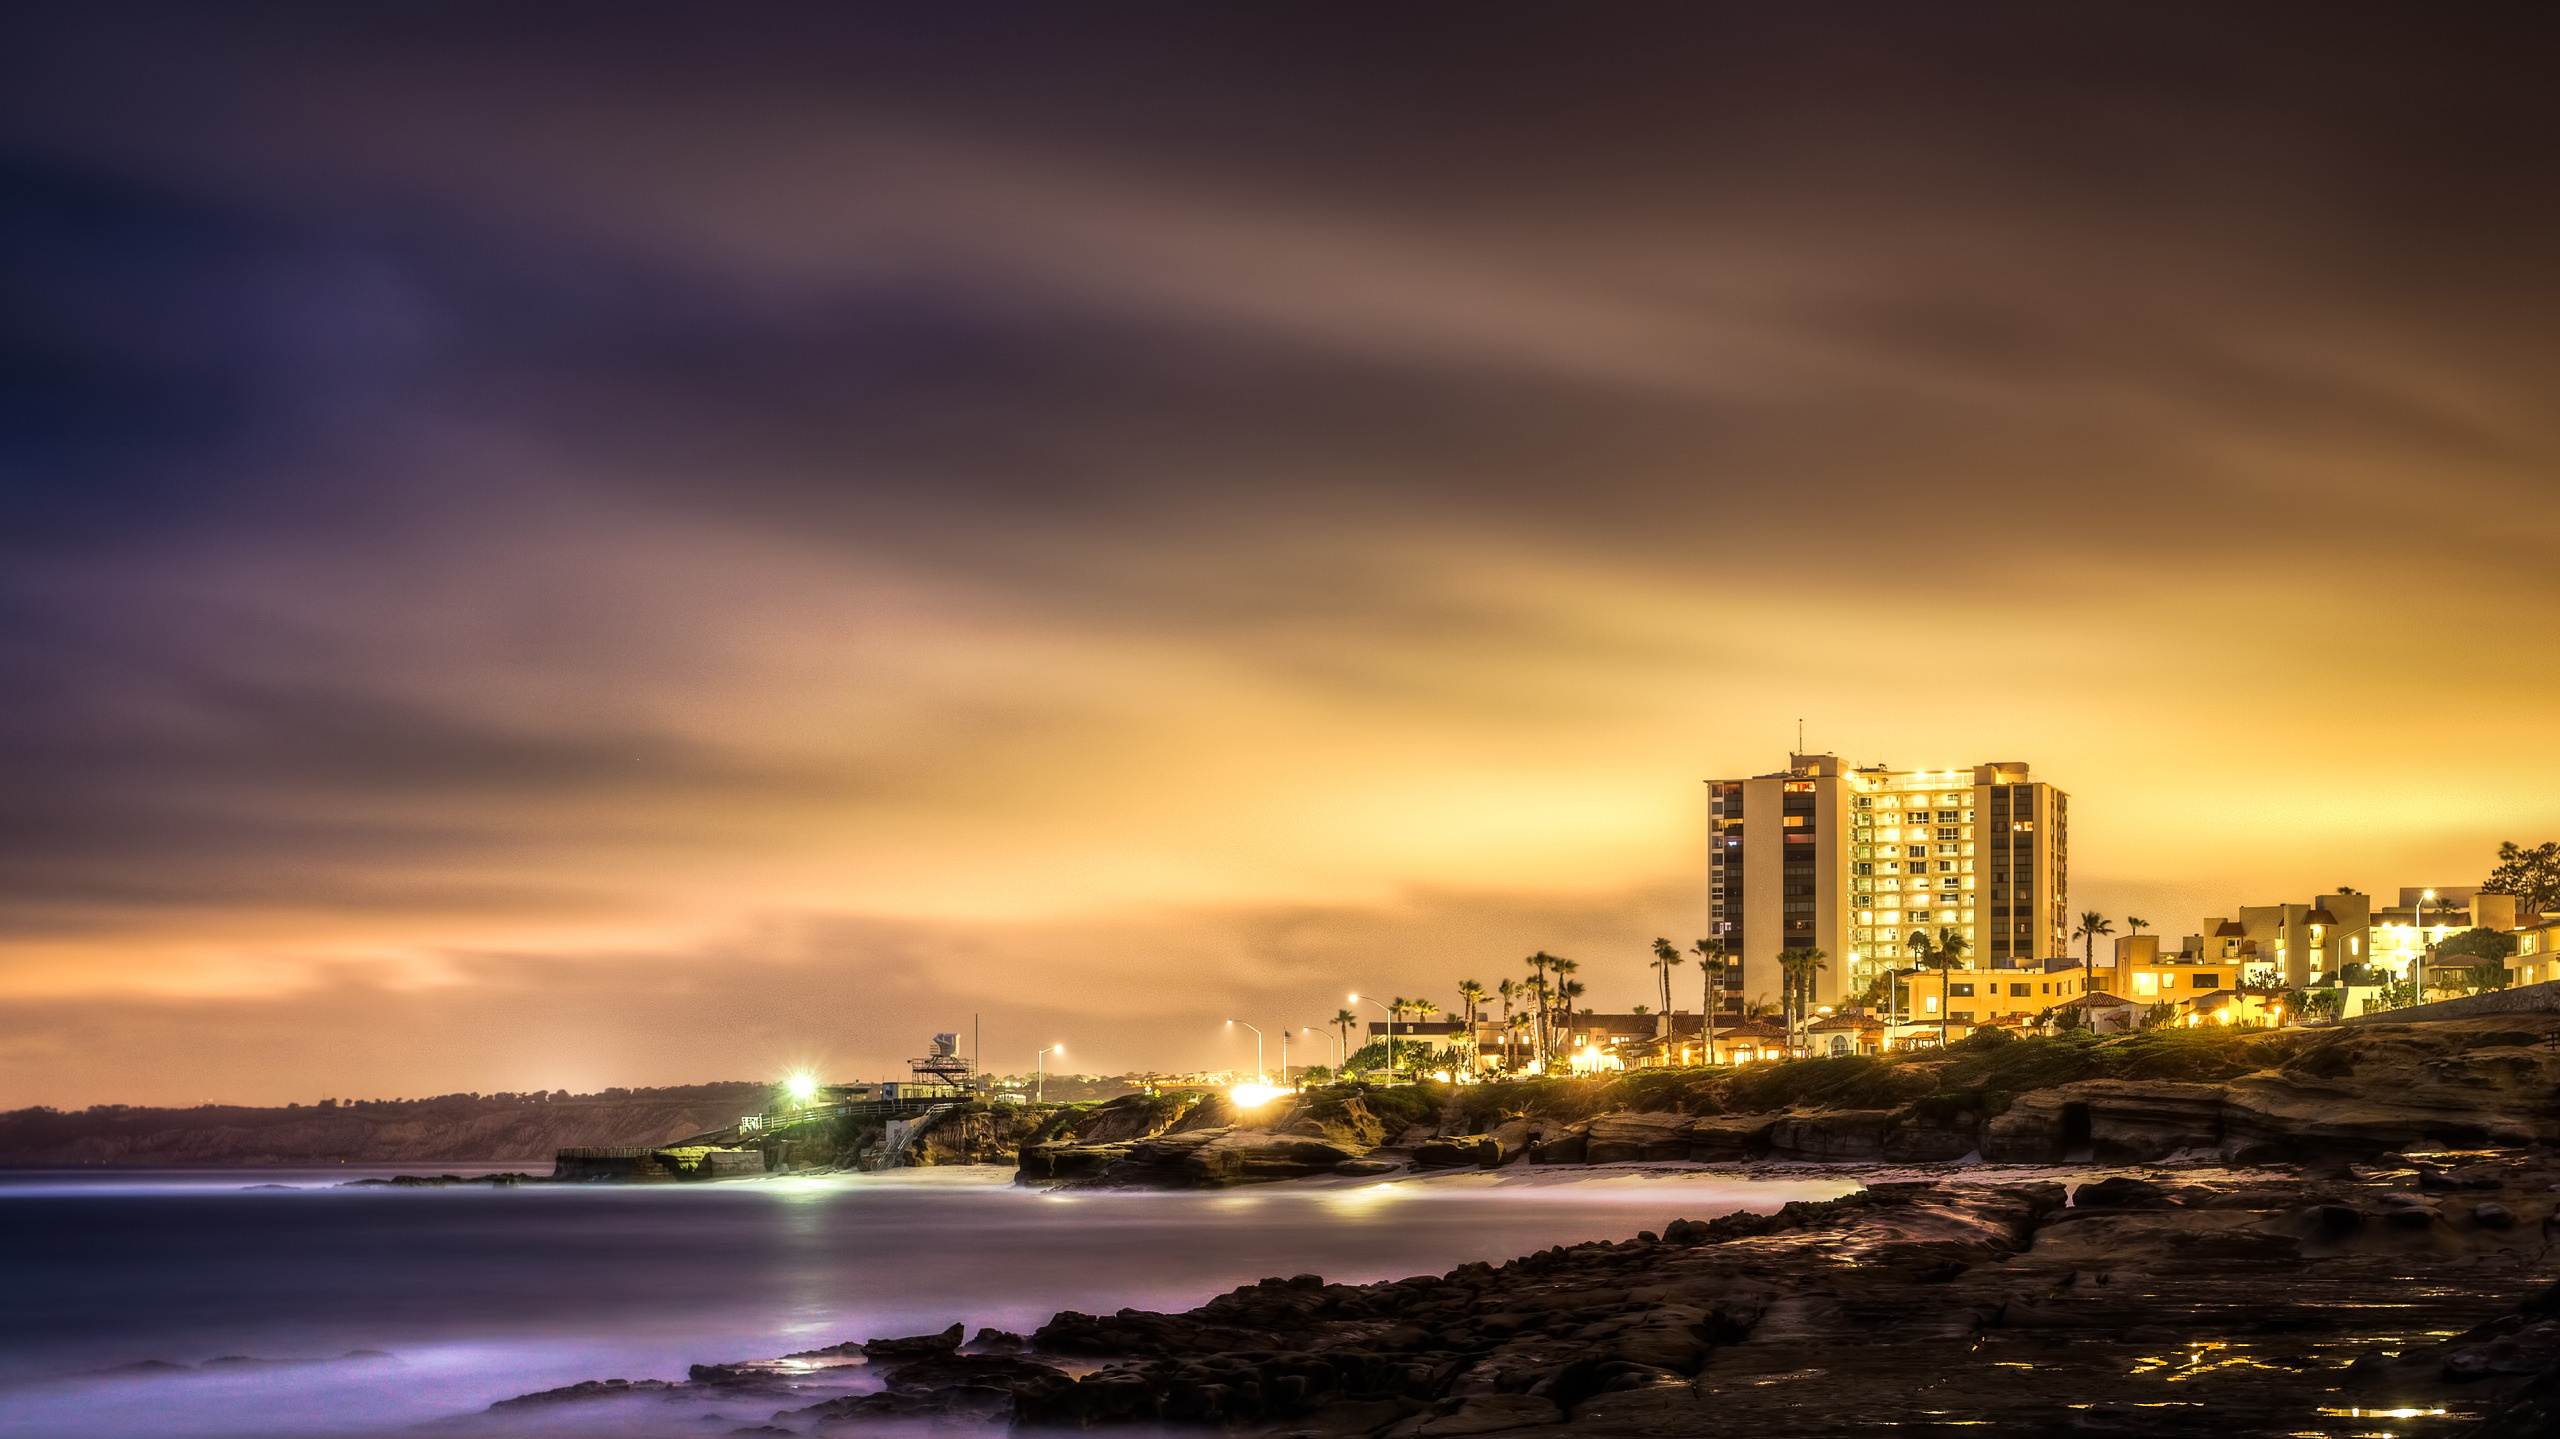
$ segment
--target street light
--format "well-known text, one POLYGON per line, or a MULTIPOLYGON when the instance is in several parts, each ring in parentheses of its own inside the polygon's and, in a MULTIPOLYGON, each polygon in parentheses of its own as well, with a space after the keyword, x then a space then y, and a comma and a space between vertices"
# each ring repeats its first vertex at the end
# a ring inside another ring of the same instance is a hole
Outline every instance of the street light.
POLYGON ((1045 1058, 1052 1054, 1063 1055, 1063 1043, 1035 1052, 1035 1103, 1040 1102, 1043 1096, 1045 1058))
MULTIPOLYGON (((1257 1070, 1256 1081, 1258 1085, 1264 1083, 1266 1078, 1263 1068, 1263 1034, 1258 1028, 1250 1024, 1242 1025, 1256 1034, 1257 1042, 1257 1070)), ((1231 1019, 1225 1022, 1232 1027, 1240 1023, 1231 1019)))
POLYGON ((1343 1060, 1340 1037, 1331 1029, 1318 1030, 1316 1026, 1302 1027, 1303 1032, 1322 1033, 1328 1040, 1336 1057, 1334 1067, 1336 1078, 1340 1078, 1340 1072, 1343 1060))
POLYGON ((1388 1070, 1391 1075, 1395 1072, 1395 1035, 1394 1028, 1395 1014, 1382 1002, 1353 993, 1346 997, 1352 1002, 1367 1002, 1378 1008, 1389 1016, 1387 1031, 1387 1048, 1388 1070))
POLYGON ((2416 906, 2416 928, 2419 947, 2414 966, 2416 981, 2416 1002, 2422 1004, 2426 1002, 2425 965, 2431 949, 2425 933, 2424 912, 2426 905, 2436 898, 2436 892, 2430 888, 2423 890, 2416 906))

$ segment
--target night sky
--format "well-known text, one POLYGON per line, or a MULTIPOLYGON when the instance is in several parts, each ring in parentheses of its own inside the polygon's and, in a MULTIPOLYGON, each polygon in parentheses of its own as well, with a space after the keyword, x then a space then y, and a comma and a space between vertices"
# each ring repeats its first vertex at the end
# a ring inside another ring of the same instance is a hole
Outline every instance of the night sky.
POLYGON ((47 6, 0 17, 0 1104, 317 1099, 767 1077, 799 1062, 869 1078, 980 1013, 991 1066, 1023 1071, 1046 1042, 1085 1071, 1252 1063, 1221 1021, 1321 1025, 1349 989, 1453 999, 1538 948, 1575 956, 1603 1008, 1651 998, 1645 940, 1704 932, 1702 779, 1778 768, 1802 718, 1810 747, 1907 767, 2021 758, 2073 794, 2073 900, 2176 934, 2240 904, 2481 879, 2498 840, 2557 837, 2560 88, 2516 14, 2350 6, 1470 6, 47 6))

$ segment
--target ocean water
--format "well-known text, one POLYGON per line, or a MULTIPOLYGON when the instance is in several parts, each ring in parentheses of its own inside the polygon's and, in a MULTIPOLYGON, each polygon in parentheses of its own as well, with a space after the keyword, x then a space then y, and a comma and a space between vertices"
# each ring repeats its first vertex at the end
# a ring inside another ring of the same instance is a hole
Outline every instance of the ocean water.
POLYGON ((1009 1171, 986 1168, 672 1186, 394 1189, 340 1187, 355 1171, 0 1173, 0 1439, 375 1434, 404 1429, 521 1435, 719 1434, 767 1420, 775 1404, 623 1401, 489 1417, 492 1401, 593 1378, 682 1379, 689 1364, 769 1358, 849 1340, 938 1331, 954 1321, 1026 1332, 1060 1309, 1183 1308, 1258 1277, 1313 1272, 1345 1283, 1397 1278, 1728 1212, 1844 1193, 1854 1182, 1825 1177, 1754 1180, 1702 1173, 1575 1177, 1519 1170, 1400 1183, 1282 1185, 1211 1194, 1041 1194, 1011 1187, 1009 1171))

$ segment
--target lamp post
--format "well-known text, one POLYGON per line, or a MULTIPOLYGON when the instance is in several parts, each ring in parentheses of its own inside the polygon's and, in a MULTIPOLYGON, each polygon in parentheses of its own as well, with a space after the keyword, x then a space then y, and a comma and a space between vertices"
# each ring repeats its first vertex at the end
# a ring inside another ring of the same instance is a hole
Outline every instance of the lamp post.
POLYGON ((1395 1070, 1395 1052, 1394 1013, 1382 1002, 1353 993, 1346 997, 1352 1002, 1365 1002, 1370 1003, 1388 1015, 1387 1042, 1388 1072, 1392 1075, 1395 1070))
POLYGON ((2431 888, 2423 890, 2416 906, 2416 928, 2419 947, 2413 967, 2416 980, 2416 1002, 2422 1004, 2426 1002, 2425 985, 2425 969, 2430 950, 2424 927, 2424 911, 2427 904, 2436 898, 2436 893, 2431 888))
MULTIPOLYGON (((1263 1067, 1263 1034, 1258 1028, 1250 1024, 1242 1025, 1256 1034, 1257 1042, 1257 1067, 1256 1084, 1262 1084, 1267 1080, 1263 1067)), ((1232 1027, 1242 1022, 1231 1019, 1226 1022, 1232 1027)))
POLYGON ((1322 1033, 1332 1046, 1332 1051, 1335 1055, 1334 1071, 1337 1079, 1341 1077, 1340 1072, 1343 1060, 1340 1037, 1332 1030, 1328 1029, 1319 1031, 1315 1026, 1302 1027, 1303 1032, 1322 1033))
POLYGON ((1045 1058, 1053 1053, 1063 1055, 1063 1043, 1035 1052, 1035 1103, 1040 1102, 1043 1096, 1045 1058))

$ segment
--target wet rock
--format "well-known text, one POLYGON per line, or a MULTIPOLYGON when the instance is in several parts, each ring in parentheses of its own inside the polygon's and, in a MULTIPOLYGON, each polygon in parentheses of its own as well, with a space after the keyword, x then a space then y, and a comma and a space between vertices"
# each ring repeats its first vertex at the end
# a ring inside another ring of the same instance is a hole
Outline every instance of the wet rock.
POLYGON ((2515 1216, 2506 1206, 2493 1202, 2483 1202, 2473 1206, 2468 1215, 2472 1223, 2486 1227, 2500 1229, 2512 1227, 2515 1222, 2515 1216))
POLYGON ((2115 1176, 2080 1186, 2073 1194, 2071 1203, 2077 1208, 2133 1208, 2156 1209, 2169 1207, 2171 1201, 2167 1190, 2158 1184, 2128 1176, 2115 1176))
POLYGON ((937 1334, 896 1338, 869 1340, 863 1346, 864 1352, 874 1361, 939 1357, 954 1354, 958 1349, 966 1332, 964 1324, 956 1323, 937 1334))
POLYGON ((1422 1439, 1460 1439, 1464 1437, 1563 1421, 1563 1412, 1551 1399, 1523 1394, 1491 1394, 1463 1398, 1452 1413, 1423 1420, 1414 1431, 1422 1439))
POLYGON ((2560 1368, 2560 1320, 2546 1319, 2524 1323, 2520 1317, 2507 1331, 2466 1343, 2459 1340, 2441 1359, 2442 1374, 2448 1379, 2468 1380, 2500 1375, 2535 1375, 2560 1368))
POLYGON ((633 1381, 617 1378, 605 1380, 591 1380, 568 1386, 526 1394, 494 1402, 489 1407, 492 1412, 543 1408, 602 1399, 620 1399, 636 1394, 664 1393, 676 1387, 664 1381, 652 1380, 633 1381))
POLYGON ((1405 1165, 1389 1160, 1373 1158, 1345 1159, 1334 1166, 1332 1172, 1341 1175, 1360 1177, 1383 1175, 1405 1169, 1405 1165))

